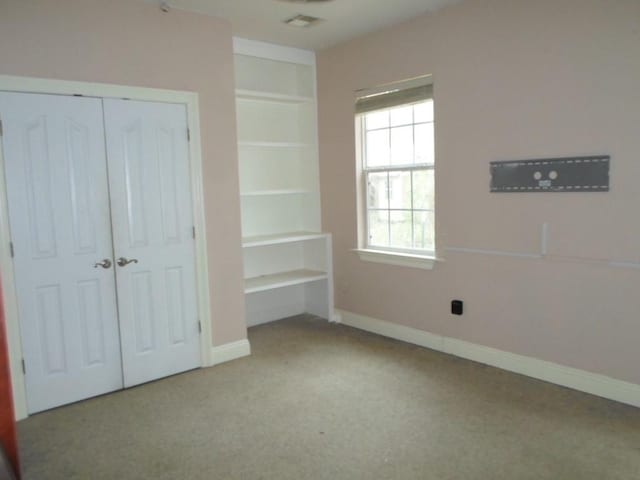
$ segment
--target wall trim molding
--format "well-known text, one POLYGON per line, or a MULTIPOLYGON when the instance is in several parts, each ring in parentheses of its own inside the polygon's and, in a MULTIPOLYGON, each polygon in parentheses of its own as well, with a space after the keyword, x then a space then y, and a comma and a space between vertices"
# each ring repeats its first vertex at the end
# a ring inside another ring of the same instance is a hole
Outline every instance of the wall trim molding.
POLYGON ((211 360, 211 366, 213 366, 237 359, 251 355, 251 349, 249 339, 243 339, 243 340, 232 342, 218 346, 212 347, 210 356, 211 360))
POLYGON ((259 41, 234 36, 233 41, 234 53, 236 54, 259 57, 273 60, 310 65, 315 65, 316 56, 314 51, 259 41))
POLYGON ((343 324, 349 326, 398 340, 467 359, 583 392, 634 406, 640 407, 640 385, 616 379, 602 375, 538 359, 504 351, 457 339, 443 336, 377 319, 343 310, 338 310, 343 324))

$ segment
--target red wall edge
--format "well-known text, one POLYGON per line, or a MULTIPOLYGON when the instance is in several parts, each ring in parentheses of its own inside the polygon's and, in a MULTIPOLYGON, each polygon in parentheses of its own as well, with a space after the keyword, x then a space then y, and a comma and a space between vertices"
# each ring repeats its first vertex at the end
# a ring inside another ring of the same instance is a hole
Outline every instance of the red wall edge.
POLYGON ((14 409, 9 364, 9 358, 6 334, 6 327, 2 289, 2 285, 0 280, 0 440, 9 458, 13 465, 17 475, 19 475, 19 463, 14 409))

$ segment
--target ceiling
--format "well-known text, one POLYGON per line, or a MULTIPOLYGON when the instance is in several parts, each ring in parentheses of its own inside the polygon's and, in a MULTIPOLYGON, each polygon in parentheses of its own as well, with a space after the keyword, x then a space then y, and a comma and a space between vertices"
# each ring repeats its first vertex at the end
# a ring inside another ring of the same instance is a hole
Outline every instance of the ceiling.
MULTIPOLYGON (((314 50, 319 50, 345 41, 375 30, 398 23, 427 12, 431 12, 448 5, 456 3, 462 0, 332 0, 322 3, 286 0, 165 0, 170 8, 184 10, 221 17, 231 21, 234 36, 314 50), (282 22, 298 14, 318 17, 325 20, 309 27, 291 27, 282 22)), ((162 0, 143 0, 149 3, 161 4, 162 0)))

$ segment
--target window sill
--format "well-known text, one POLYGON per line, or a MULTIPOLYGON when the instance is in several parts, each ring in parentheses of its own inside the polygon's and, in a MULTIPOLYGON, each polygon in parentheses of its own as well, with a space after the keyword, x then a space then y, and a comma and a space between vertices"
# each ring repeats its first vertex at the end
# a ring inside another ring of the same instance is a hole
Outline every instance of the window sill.
POLYGON ((430 270, 434 268, 435 262, 439 260, 435 257, 404 253, 392 252, 379 250, 365 249, 354 249, 353 251, 357 253, 361 261, 364 261, 416 268, 430 270))

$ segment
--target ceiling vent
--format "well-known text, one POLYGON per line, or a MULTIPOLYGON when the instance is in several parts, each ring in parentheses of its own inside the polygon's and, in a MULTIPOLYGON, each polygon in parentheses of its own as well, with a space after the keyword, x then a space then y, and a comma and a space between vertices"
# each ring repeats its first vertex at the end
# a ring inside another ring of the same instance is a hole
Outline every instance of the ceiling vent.
POLYGON ((322 19, 315 17, 304 15, 297 15, 284 21, 284 23, 290 26, 297 27, 309 27, 323 21, 322 19))

